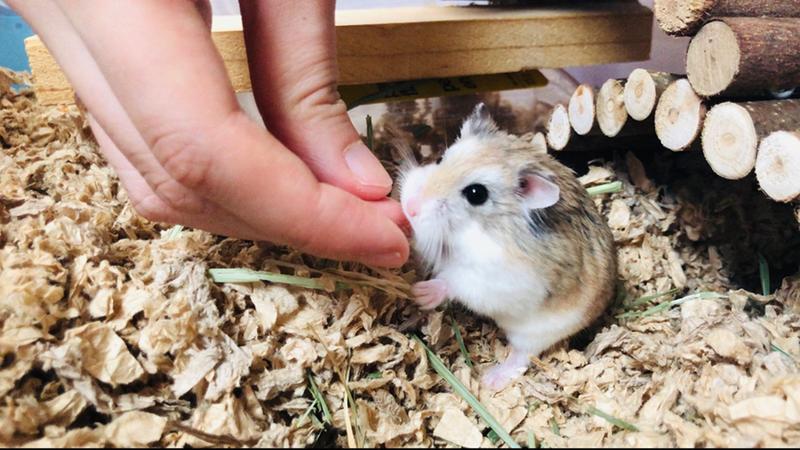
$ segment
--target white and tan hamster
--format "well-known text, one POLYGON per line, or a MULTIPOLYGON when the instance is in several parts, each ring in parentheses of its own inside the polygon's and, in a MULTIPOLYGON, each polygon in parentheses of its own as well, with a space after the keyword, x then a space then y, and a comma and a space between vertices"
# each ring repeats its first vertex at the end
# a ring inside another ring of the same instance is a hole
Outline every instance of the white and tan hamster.
POLYGON ((483 385, 497 390, 525 372, 531 358, 587 326, 602 314, 613 295, 616 278, 615 254, 612 235, 605 221, 572 171, 555 160, 534 143, 521 147, 518 139, 498 129, 482 103, 463 124, 460 137, 435 164, 420 166, 407 151, 399 182, 402 207, 413 229, 412 246, 432 274, 432 279, 414 284, 412 291, 421 309, 433 309, 447 299, 456 300, 474 312, 492 318, 505 333, 511 346, 509 358, 483 375, 483 385))

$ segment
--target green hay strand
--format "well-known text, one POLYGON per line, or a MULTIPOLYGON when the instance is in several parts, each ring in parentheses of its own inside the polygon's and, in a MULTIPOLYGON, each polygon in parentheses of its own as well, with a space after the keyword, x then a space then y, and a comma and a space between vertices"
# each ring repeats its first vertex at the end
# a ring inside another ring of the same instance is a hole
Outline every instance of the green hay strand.
POLYGON ((676 294, 679 290, 677 288, 669 291, 648 295, 639 298, 635 300, 628 304, 628 308, 633 308, 645 304, 649 303, 653 300, 662 297, 670 295, 671 296, 676 294))
POLYGON ((316 397, 300 418, 295 421, 292 426, 292 429, 294 429, 302 426, 309 417, 310 413, 315 409, 318 404, 316 397))
POLYGON ((758 256, 759 271, 762 290, 762 294, 765 296, 769 295, 771 291, 770 280, 770 275, 769 266, 764 256, 759 253, 758 256))
POLYGON ((587 412, 591 414, 602 418, 612 424, 618 427, 629 431, 633 431, 637 432, 640 430, 636 426, 630 423, 623 420, 617 418, 605 412, 594 407, 588 407, 587 412))
POLYGON ((555 418, 551 418, 550 420, 550 424, 551 432, 557 436, 561 437, 560 432, 560 428, 555 418))
POLYGON ((621 192, 623 189, 623 185, 621 181, 617 181, 613 182, 607 183, 604 184, 587 188, 587 193, 591 196, 621 192))
POLYGON ((367 144, 367 145, 370 150, 374 151, 374 133, 372 119, 371 115, 366 115, 366 120, 367 144))
POLYGON ((310 371, 307 373, 307 377, 309 384, 309 389, 315 401, 321 407, 324 421, 329 424, 333 424, 333 418, 329 408, 326 402, 315 381, 313 376, 310 371))
POLYGON ((773 343, 771 343, 771 350, 780 353, 788 358, 792 361, 794 362, 795 361, 794 357, 777 345, 773 343))
POLYGON ((527 447, 530 448, 538 448, 538 444, 535 435, 533 431, 528 431, 527 436, 527 447))
POLYGON ((417 336, 412 337, 422 346, 426 353, 429 361, 434 370, 444 379, 449 383, 456 393, 464 399, 473 409, 505 443, 509 448, 522 448, 511 437, 508 432, 504 430, 502 426, 465 386, 458 379, 447 367, 439 357, 417 336))
MULTIPOLYGON (((288 275, 273 272, 257 271, 241 268, 211 268, 209 272, 214 282, 221 283, 249 283, 259 281, 266 281, 311 289, 324 290, 328 290, 329 285, 317 279, 288 275)), ((343 283, 336 282, 336 289, 342 289, 347 286, 343 283)))
POLYGON ((677 306, 686 302, 699 299, 719 299, 726 298, 726 296, 715 292, 699 292, 674 300, 661 303, 642 311, 632 311, 621 314, 617 316, 620 319, 632 319, 648 317, 670 309, 674 306, 677 306))
POLYGON ((454 334, 456 340, 467 365, 470 369, 474 368, 474 364, 472 360, 471 361, 471 356, 466 346, 462 336, 459 328, 455 320, 451 317, 451 324, 454 334))

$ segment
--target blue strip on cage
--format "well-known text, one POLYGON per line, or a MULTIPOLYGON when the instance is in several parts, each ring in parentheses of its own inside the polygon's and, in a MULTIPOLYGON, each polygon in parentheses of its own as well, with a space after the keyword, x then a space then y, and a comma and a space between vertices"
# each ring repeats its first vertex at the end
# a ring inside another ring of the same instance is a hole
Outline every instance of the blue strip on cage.
POLYGON ((30 67, 24 45, 24 39, 34 34, 31 28, 13 11, 8 8, 4 2, 0 1, 0 66, 8 68, 17 71, 29 71, 30 67))

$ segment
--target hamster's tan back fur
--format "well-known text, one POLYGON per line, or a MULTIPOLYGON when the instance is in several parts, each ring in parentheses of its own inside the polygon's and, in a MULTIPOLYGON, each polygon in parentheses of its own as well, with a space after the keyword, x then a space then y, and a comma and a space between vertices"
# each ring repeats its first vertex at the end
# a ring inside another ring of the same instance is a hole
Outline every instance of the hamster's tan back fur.
POLYGON ((616 256, 612 233, 605 220, 584 188, 571 170, 546 154, 530 155, 535 164, 545 168, 554 174, 553 180, 561 189, 561 198, 554 206, 533 215, 534 227, 540 227, 540 231, 548 234, 547 245, 538 245, 528 251, 528 256, 550 283, 550 295, 545 306, 553 310, 576 309, 585 310, 585 326, 600 316, 613 298, 617 279, 616 256))

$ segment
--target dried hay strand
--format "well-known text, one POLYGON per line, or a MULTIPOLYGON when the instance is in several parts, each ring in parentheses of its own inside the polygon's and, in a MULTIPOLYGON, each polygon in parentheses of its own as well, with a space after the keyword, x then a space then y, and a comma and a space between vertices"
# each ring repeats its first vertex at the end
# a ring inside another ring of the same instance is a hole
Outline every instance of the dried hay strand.
MULTIPOLYGON (((508 446, 432 367, 425 345, 515 443, 545 446, 767 446, 800 444, 797 412, 800 408, 799 341, 800 278, 786 278, 777 291, 766 296, 736 289, 717 247, 702 239, 712 217, 650 178, 641 162, 629 154, 626 164, 595 165, 581 179, 587 187, 615 184, 593 199, 610 223, 620 252, 620 300, 584 349, 564 342, 544 354, 527 374, 501 393, 488 392, 479 387, 479 373, 505 356, 506 347, 493 324, 457 308, 422 315, 407 299, 407 286, 419 277, 411 264, 400 271, 381 271, 314 258, 281 246, 222 238, 197 230, 167 227, 137 217, 111 169, 100 156, 81 115, 75 108, 43 108, 26 92, 12 92, 8 86, 21 80, 15 73, 0 73, 0 145, 0 378, 0 446, 286 446, 337 445, 442 447, 449 445, 508 446), (210 268, 246 269, 259 276, 229 283, 215 283, 210 268), (308 286, 263 281, 263 273, 307 280, 308 286)), ((388 147, 377 125, 373 138, 379 152, 388 147)))

